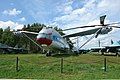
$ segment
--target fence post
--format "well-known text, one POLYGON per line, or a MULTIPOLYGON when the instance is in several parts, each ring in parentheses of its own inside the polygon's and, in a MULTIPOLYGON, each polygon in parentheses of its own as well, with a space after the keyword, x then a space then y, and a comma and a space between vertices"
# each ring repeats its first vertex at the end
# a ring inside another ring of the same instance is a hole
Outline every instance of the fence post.
POLYGON ((63 73, 63 58, 61 58, 61 73, 63 73))
POLYGON ((16 59, 16 70, 18 73, 19 69, 19 65, 18 67, 19 61, 18 56, 16 59))
POLYGON ((107 67, 106 58, 105 56, 104 61, 104 71, 106 72, 107 67))

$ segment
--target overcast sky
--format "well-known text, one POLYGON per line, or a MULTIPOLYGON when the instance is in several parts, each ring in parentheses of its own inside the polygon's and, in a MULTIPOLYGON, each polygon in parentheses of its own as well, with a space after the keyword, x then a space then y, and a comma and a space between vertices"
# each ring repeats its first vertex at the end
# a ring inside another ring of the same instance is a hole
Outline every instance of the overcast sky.
MULTIPOLYGON (((10 26, 12 30, 13 29, 18 29, 22 28, 24 24, 28 24, 29 23, 31 24, 35 22, 42 23, 49 25, 58 26, 58 27, 63 29, 77 26, 93 24, 99 24, 99 17, 102 15, 107 15, 105 23, 116 22, 120 22, 120 0, 1 0, 0 5, 0 28, 4 28, 4 29, 8 26, 10 26)), ((120 35, 120 31, 118 28, 117 30, 113 30, 113 31, 112 35, 109 34, 104 36, 100 36, 98 39, 102 37, 106 37, 104 40, 105 42, 111 39, 109 38, 111 38, 114 40, 119 40, 120 38, 119 33, 120 35), (116 36, 117 35, 119 36, 116 36), (107 37, 108 36, 110 37, 107 37)), ((83 40, 79 43, 82 43, 83 42, 85 38, 83 37, 79 40, 83 40)), ((83 29, 80 29, 76 31, 80 31, 83 29)), ((97 41, 96 38, 95 41, 97 41)))

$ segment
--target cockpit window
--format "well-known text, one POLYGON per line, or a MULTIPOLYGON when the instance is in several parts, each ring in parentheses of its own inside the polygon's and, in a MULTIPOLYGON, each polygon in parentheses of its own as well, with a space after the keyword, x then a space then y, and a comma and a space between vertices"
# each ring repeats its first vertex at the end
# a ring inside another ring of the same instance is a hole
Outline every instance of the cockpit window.
POLYGON ((41 38, 46 38, 50 39, 50 35, 49 35, 45 33, 40 33, 39 36, 43 37, 41 38))

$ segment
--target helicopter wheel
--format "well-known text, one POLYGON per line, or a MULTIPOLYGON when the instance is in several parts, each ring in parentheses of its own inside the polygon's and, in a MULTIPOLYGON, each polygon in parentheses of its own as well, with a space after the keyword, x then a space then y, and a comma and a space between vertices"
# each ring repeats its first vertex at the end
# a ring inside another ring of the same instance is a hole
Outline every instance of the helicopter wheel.
POLYGON ((46 54, 47 58, 49 56, 51 56, 51 52, 49 51, 48 50, 46 54))

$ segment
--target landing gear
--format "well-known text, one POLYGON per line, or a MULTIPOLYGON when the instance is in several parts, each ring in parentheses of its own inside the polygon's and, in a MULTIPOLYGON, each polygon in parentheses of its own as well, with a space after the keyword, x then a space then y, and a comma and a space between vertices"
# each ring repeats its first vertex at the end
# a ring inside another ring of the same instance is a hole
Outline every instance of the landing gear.
POLYGON ((51 56, 51 52, 49 51, 48 50, 46 54, 47 58, 49 56, 51 56))
POLYGON ((79 52, 75 52, 75 55, 78 56, 79 54, 79 52))
POLYGON ((116 52, 116 56, 120 56, 120 52, 116 52))
POLYGON ((102 55, 104 55, 104 52, 101 52, 102 55))
POLYGON ((46 54, 47 52, 47 50, 46 52, 43 48, 42 54, 46 54))
POLYGON ((78 54, 80 53, 75 53, 76 56, 80 55, 78 54))
POLYGON ((120 57, 120 52, 118 52, 118 56, 120 57))

